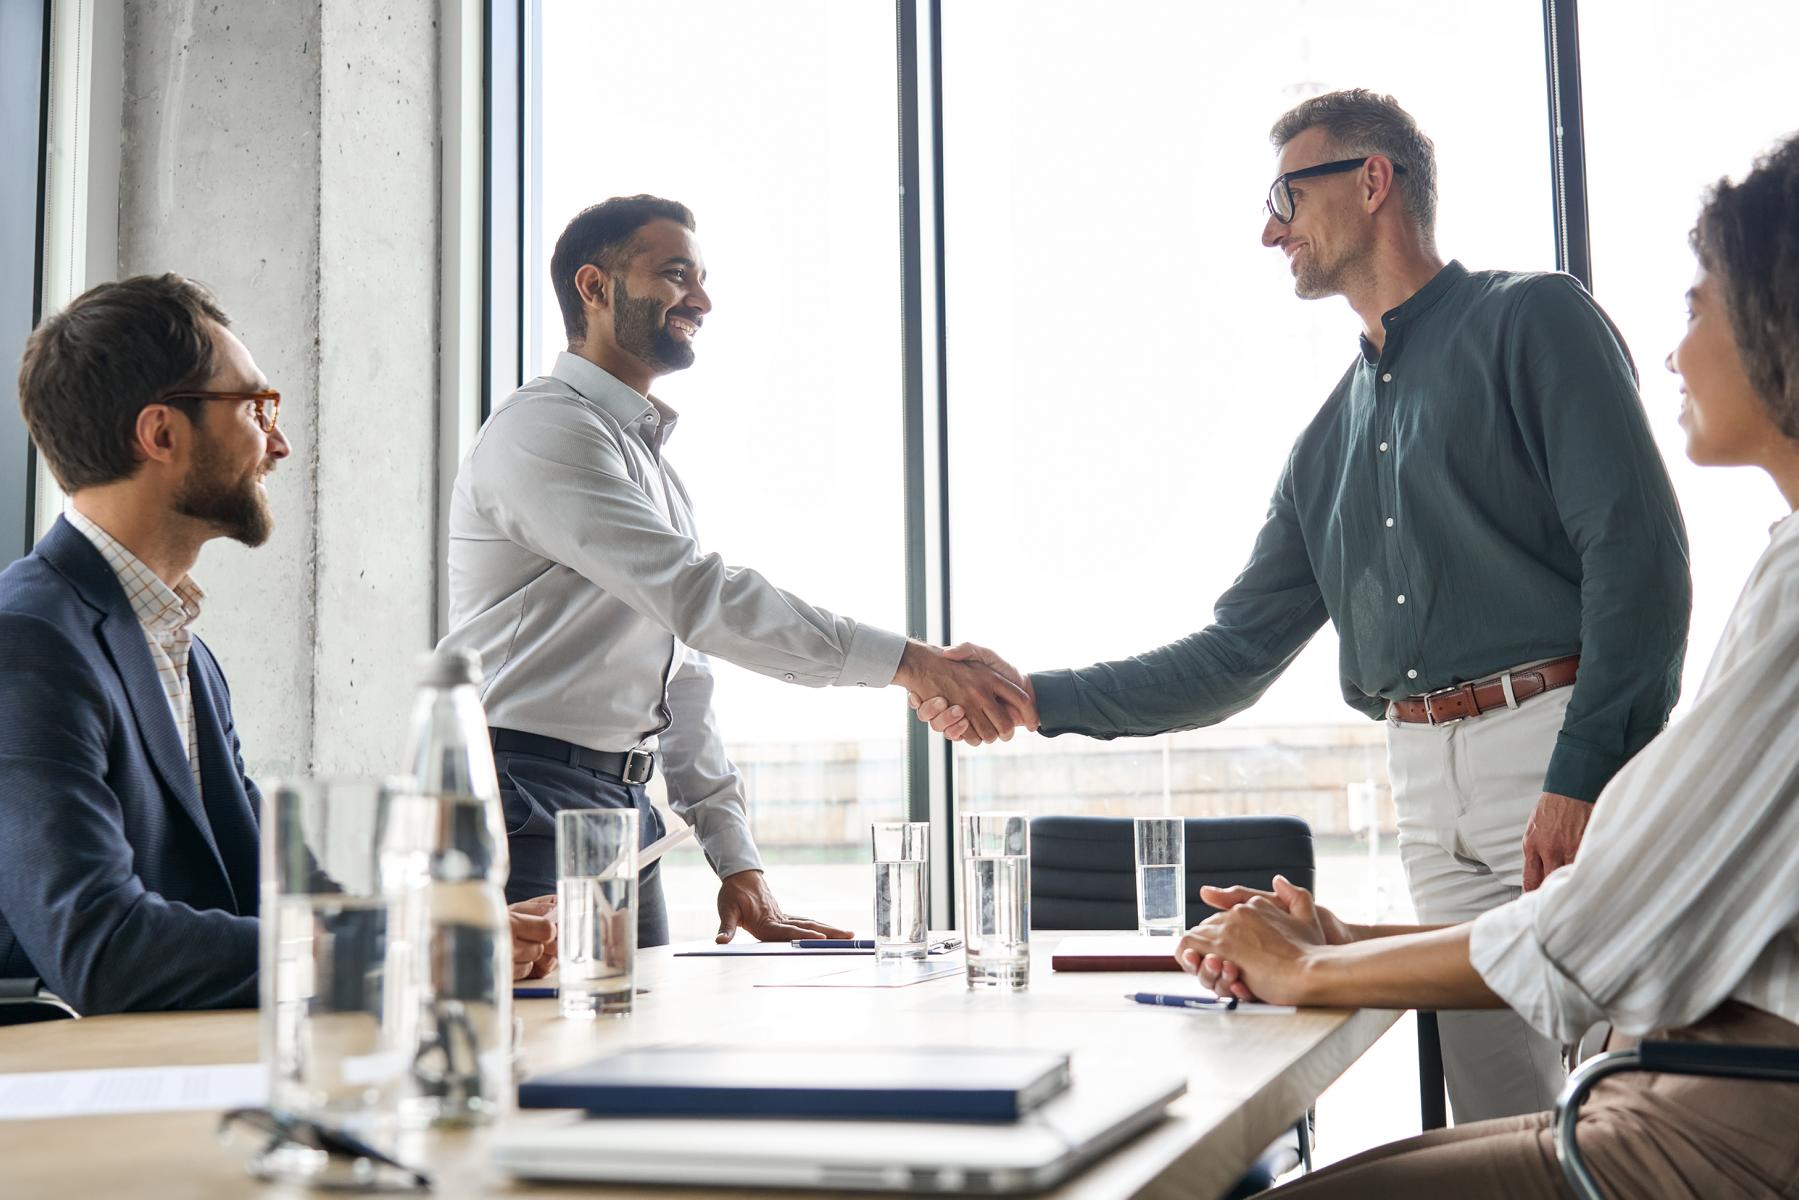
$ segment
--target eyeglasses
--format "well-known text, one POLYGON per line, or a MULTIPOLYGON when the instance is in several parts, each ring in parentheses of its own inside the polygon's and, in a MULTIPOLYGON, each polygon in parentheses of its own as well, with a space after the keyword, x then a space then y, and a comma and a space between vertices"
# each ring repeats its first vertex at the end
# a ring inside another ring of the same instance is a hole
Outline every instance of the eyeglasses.
POLYGON ((250 1165, 252 1173, 265 1180, 293 1180, 321 1190, 371 1192, 424 1192, 432 1190, 432 1180, 427 1174, 410 1168, 349 1133, 290 1112, 253 1106, 223 1113, 218 1131, 221 1139, 230 1143, 234 1129, 240 1125, 267 1139, 250 1165))
POLYGON ((159 402, 165 403, 180 400, 215 401, 240 403, 248 401, 254 405, 253 415, 257 423, 265 434, 275 432, 281 397, 278 391, 268 390, 255 392, 221 392, 199 391, 178 392, 161 397, 159 402))
MULTIPOLYGON (((1270 188, 1265 204, 1267 212, 1282 224, 1289 224, 1294 217, 1295 202, 1289 186, 1290 181, 1346 172, 1358 169, 1375 156, 1365 156, 1361 158, 1339 160, 1285 173, 1276 178, 1270 188)), ((1391 163, 1394 173, 1400 175, 1406 174, 1406 167, 1397 163, 1391 163)))

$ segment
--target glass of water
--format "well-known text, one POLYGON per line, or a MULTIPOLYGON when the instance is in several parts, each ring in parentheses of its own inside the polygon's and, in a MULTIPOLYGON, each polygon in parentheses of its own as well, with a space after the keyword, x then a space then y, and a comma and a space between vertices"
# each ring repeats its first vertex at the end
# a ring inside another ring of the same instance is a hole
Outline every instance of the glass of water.
POLYGON ((988 987, 1022 990, 1027 986, 1029 973, 1029 821, 1023 813, 981 813, 962 816, 963 867, 962 914, 969 988, 988 987))
POLYGON ((627 1015, 633 1010, 635 953, 637 947, 638 813, 631 809, 565 809, 556 814, 558 946, 558 984, 561 1016, 577 1018, 627 1015))
POLYGON ((1137 905, 1139 933, 1143 935, 1181 935, 1186 927, 1185 869, 1184 856, 1184 820, 1177 817, 1163 818, 1138 818, 1134 820, 1135 850, 1137 873, 1137 905))
MULTIPOLYGON (((261 828, 260 969, 262 1056, 269 1069, 270 1106, 331 1123, 380 1132, 396 1117, 405 1095, 419 1004, 419 983, 414 977, 405 881, 382 869, 381 838, 393 807, 411 790, 406 782, 300 779, 271 782, 264 794, 261 828)), ((269 1164, 277 1173, 305 1175, 304 1164, 269 1164)))
POLYGON ((878 822, 871 825, 872 854, 875 874, 874 938, 877 960, 898 959, 925 960, 929 950, 927 926, 928 896, 928 824, 921 822, 878 822))

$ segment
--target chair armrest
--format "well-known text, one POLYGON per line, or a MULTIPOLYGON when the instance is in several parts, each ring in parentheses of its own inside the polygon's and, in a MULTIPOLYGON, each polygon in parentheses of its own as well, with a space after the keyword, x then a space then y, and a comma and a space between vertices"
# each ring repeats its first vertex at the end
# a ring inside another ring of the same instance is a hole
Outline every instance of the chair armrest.
POLYGON ((1661 1073, 1706 1076, 1780 1082, 1799 1082, 1799 1048, 1728 1044, 1682 1043, 1663 1041, 1643 1042, 1638 1048, 1641 1070, 1661 1073))
POLYGON ((41 979, 34 977, 0 978, 0 1026, 66 1018, 79 1018, 80 1014, 61 998, 43 988, 41 979))
POLYGON ((1575 1137, 1580 1105, 1597 1081, 1609 1075, 1635 1071, 1739 1079, 1750 1081, 1799 1082, 1799 1049, 1787 1047, 1645 1041, 1632 1051, 1607 1053, 1593 1058, 1572 1073, 1557 1103, 1554 1115, 1556 1155, 1569 1184, 1582 1200, 1605 1200, 1581 1154, 1575 1137))

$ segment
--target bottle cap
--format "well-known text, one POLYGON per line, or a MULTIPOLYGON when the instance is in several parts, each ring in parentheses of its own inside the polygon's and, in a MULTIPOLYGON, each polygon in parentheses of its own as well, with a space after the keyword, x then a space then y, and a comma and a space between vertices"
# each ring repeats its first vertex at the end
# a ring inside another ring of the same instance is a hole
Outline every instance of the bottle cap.
POLYGON ((446 688, 467 685, 479 686, 482 681, 482 668, 479 654, 473 650, 440 648, 420 656, 420 686, 446 688))

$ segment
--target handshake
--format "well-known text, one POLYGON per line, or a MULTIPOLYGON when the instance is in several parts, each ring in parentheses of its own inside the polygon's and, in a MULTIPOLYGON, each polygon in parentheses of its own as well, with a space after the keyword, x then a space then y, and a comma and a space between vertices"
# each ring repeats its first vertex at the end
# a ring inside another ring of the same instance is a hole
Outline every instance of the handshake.
POLYGON ((1029 679, 991 651, 968 642, 942 649, 917 641, 909 641, 893 681, 907 689, 909 703, 920 719, 951 740, 959 740, 972 746, 1010 739, 1016 727, 1034 731, 1039 725, 1034 693, 1029 679))

